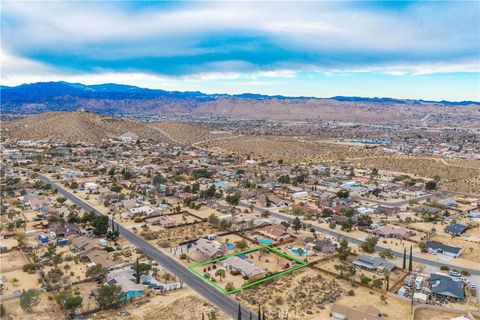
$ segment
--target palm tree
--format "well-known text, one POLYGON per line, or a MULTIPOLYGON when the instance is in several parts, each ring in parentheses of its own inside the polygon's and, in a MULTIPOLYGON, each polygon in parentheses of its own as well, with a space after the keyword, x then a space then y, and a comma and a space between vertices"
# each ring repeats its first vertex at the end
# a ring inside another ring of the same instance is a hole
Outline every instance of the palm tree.
POLYGON ((215 276, 220 278, 220 282, 221 281, 223 280, 221 279, 225 277, 225 270, 221 269, 218 269, 217 271, 216 269, 215 276))
POLYGON ((298 248, 297 251, 300 256, 302 256, 303 252, 304 254, 304 249, 302 248, 298 248))

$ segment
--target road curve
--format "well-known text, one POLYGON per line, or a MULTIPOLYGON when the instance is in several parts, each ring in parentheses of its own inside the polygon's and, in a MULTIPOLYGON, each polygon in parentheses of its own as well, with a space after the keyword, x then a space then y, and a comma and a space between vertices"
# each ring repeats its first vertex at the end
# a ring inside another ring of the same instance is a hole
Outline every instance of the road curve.
MULTIPOLYGON (((191 288, 215 305, 232 318, 238 318, 238 307, 239 303, 221 292, 191 272, 180 263, 157 248, 139 236, 130 231, 119 224, 119 232, 122 237, 139 249, 146 255, 157 262, 170 272, 183 280, 191 288)), ((102 213, 46 176, 37 173, 39 179, 45 183, 51 184, 53 188, 57 189, 59 193, 87 212, 94 212, 100 216, 102 213)), ((250 319, 250 315, 251 311, 245 307, 241 306, 242 319, 250 319)), ((257 313, 252 311, 252 319, 257 319, 257 313)))

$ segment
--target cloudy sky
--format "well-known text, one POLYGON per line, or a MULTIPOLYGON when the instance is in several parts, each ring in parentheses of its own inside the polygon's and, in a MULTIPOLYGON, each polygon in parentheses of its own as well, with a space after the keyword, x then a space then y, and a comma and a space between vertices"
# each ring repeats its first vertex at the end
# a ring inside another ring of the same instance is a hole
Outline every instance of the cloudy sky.
POLYGON ((480 100, 480 1, 440 1, 398 2, 374 1, 260 2, 128 2, 124 1, 58 2, 25 2, 1 1, 1 81, 5 86, 32 82, 61 80, 89 84, 113 82, 170 90, 197 90, 209 93, 255 93, 326 97, 338 95, 460 100, 480 100))

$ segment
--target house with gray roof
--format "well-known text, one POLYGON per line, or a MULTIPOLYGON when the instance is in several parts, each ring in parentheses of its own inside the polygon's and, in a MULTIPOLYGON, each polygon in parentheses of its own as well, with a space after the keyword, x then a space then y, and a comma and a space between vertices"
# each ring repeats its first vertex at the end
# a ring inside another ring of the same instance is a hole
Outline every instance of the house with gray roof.
POLYGON ((234 256, 226 259, 222 262, 223 266, 228 270, 235 270, 240 272, 243 276, 247 276, 251 279, 258 279, 263 277, 266 275, 266 271, 252 263, 246 260, 239 257, 234 256))
POLYGON ((203 238, 199 238, 196 242, 193 250, 190 255, 193 260, 198 261, 205 261, 216 258, 224 256, 226 249, 226 245, 222 244, 217 241, 210 240, 203 238))
POLYGON ((434 241, 427 241, 425 247, 428 252, 432 254, 442 254, 453 257, 457 257, 461 255, 463 253, 463 249, 462 248, 448 245, 438 242, 434 241))
POLYGON ((386 260, 379 257, 375 257, 364 255, 360 255, 356 257, 356 258, 352 263, 357 266, 363 268, 370 270, 377 271, 383 270, 386 269, 390 271, 391 271, 396 267, 394 263, 389 262, 386 260))
POLYGON ((456 235, 460 235, 464 233, 468 228, 467 226, 463 224, 455 223, 456 224, 452 224, 444 228, 444 231, 451 234, 456 235))
POLYGON ((461 300, 465 299, 464 286, 463 282, 459 281, 454 281, 449 277, 445 275, 437 274, 434 273, 430 275, 430 288, 432 295, 439 297, 444 297, 456 300, 461 300))

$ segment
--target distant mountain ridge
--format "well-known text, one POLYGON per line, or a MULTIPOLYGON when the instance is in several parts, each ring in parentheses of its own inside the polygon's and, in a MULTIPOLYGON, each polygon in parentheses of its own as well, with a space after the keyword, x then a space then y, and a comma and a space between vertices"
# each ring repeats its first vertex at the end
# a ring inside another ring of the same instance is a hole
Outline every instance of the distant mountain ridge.
POLYGON ((429 121, 451 121, 470 122, 470 119, 477 119, 480 102, 466 101, 459 102, 414 100, 410 99, 352 97, 338 96, 330 98, 274 96, 250 93, 233 95, 225 94, 208 94, 196 91, 192 92, 171 91, 143 88, 127 85, 111 83, 92 85, 86 85, 79 83, 57 82, 38 82, 14 87, 0 86, 2 114, 34 114, 46 112, 73 111, 81 109, 101 114, 114 115, 155 115, 172 116, 181 114, 204 115, 211 114, 228 118, 239 119, 305 120, 310 119, 357 122, 368 122, 387 123, 391 121, 418 121, 428 115, 429 121))

